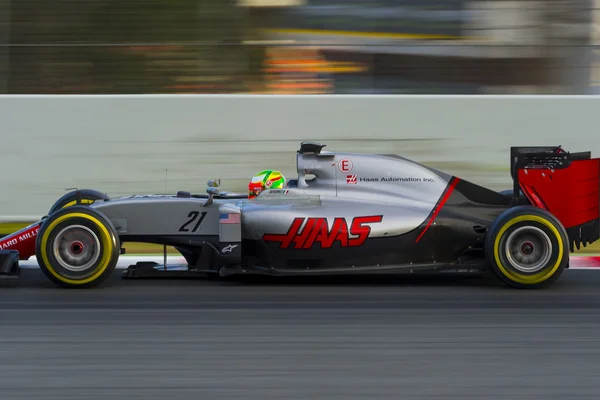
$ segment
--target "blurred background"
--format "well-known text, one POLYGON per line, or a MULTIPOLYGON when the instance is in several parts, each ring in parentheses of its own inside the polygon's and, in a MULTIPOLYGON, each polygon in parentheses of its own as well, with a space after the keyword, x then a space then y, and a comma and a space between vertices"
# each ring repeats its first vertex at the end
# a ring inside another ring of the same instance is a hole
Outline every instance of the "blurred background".
POLYGON ((233 93, 390 94, 594 94, 600 78, 596 66, 600 57, 596 52, 597 0, 284 0, 0 0, 0 94, 145 94, 178 93, 229 94, 233 93))

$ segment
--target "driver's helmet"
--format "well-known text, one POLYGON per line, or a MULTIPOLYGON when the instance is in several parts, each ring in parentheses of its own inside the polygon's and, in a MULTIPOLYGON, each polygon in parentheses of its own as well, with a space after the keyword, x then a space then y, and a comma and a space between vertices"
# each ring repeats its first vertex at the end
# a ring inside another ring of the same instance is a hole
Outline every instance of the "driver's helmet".
POLYGON ((286 183, 286 178, 279 171, 271 170, 263 170, 258 173, 253 177, 248 186, 248 197, 252 199, 259 195, 258 194, 264 190, 269 189, 276 189, 283 188, 286 183))

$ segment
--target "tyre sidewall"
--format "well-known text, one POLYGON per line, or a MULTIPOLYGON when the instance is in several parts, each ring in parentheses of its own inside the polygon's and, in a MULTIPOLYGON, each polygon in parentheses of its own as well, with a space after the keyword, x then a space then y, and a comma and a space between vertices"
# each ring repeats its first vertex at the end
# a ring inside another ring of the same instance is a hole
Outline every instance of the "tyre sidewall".
POLYGON ((36 242, 36 256, 41 269, 52 282, 64 287, 89 287, 98 285, 106 279, 113 271, 119 258, 120 245, 118 236, 112 223, 100 213, 88 207, 82 206, 72 206, 58 211, 45 220, 39 232, 36 242), (57 260, 54 254, 53 247, 56 237, 64 227, 79 225, 89 229, 98 240, 100 244, 98 250, 99 256, 95 263, 87 270, 75 272, 63 268, 57 260))
POLYGON ((501 214, 495 221, 486 237, 485 250, 488 264, 496 276, 509 285, 520 288, 536 288, 548 285, 555 281, 561 275, 569 260, 568 236, 560 221, 547 211, 531 206, 519 206, 510 209, 501 214), (509 235, 517 229, 524 226, 533 227, 543 230, 550 240, 552 247, 550 258, 545 267, 538 271, 529 273, 518 270, 511 265, 506 254, 506 243, 509 235))

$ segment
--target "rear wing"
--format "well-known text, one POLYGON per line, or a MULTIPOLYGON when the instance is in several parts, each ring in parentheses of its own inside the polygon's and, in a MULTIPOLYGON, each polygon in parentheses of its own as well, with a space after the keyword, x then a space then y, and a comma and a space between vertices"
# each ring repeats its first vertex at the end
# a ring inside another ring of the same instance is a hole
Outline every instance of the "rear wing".
POLYGON ((570 153, 559 147, 511 147, 510 155, 511 159, 511 175, 514 183, 513 198, 513 204, 519 204, 519 197, 523 195, 535 206, 545 209, 557 217, 566 229, 569 237, 571 253, 576 248, 584 247, 600 238, 600 158, 591 158, 591 152, 570 153))

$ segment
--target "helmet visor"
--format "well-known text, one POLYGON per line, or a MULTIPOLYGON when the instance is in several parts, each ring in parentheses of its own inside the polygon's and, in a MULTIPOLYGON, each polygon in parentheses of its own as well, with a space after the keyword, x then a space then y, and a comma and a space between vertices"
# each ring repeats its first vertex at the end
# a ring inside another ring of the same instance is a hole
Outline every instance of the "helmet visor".
POLYGON ((261 190, 250 190, 249 193, 248 197, 250 198, 254 198, 256 197, 260 194, 261 190))

